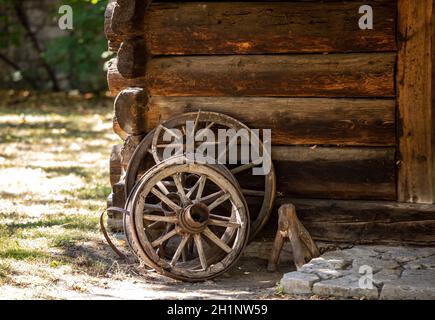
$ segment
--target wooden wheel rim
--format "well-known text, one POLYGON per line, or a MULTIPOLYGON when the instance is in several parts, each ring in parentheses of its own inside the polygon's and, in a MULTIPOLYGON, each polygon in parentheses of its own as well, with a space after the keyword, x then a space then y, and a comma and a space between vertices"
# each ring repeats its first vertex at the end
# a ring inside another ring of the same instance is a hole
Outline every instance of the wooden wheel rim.
POLYGON ((238 188, 223 172, 217 165, 213 166, 204 164, 190 163, 181 155, 184 163, 180 164, 180 155, 157 165, 147 172, 134 189, 128 202, 127 206, 130 212, 129 216, 126 220, 126 228, 134 228, 135 238, 131 243, 135 252, 142 258, 147 265, 154 268, 159 272, 173 278, 190 281, 201 281, 215 277, 229 269, 237 260, 240 256, 248 238, 249 232, 249 215, 246 203, 238 188), (219 237, 225 242, 232 243, 231 252, 225 254, 219 262, 209 266, 204 270, 199 270, 185 269, 181 267, 177 267, 177 262, 173 266, 164 258, 159 257, 155 249, 148 238, 145 232, 141 232, 144 228, 143 210, 145 203, 141 200, 146 198, 159 181, 172 176, 181 172, 205 176, 222 190, 227 190, 227 193, 231 195, 230 202, 237 215, 240 227, 236 228, 226 228, 224 233, 219 237))
MULTIPOLYGON (((152 137, 147 136, 144 144, 149 144, 149 139, 151 139, 151 152, 157 164, 163 160, 158 156, 157 149, 157 144, 160 134, 164 128, 173 128, 186 122, 186 121, 205 122, 211 122, 237 130, 242 129, 246 129, 250 133, 251 129, 239 121, 233 118, 223 114, 214 112, 193 112, 182 114, 164 122, 155 129, 153 130, 152 137)), ((266 223, 271 213, 275 197, 276 189, 276 179, 273 164, 271 161, 271 168, 269 173, 264 176, 264 195, 262 200, 261 207, 257 215, 253 215, 256 218, 251 218, 251 227, 250 240, 252 240, 266 223)), ((251 216, 254 210, 250 210, 251 216)), ((261 147, 263 143, 259 140, 261 147)))

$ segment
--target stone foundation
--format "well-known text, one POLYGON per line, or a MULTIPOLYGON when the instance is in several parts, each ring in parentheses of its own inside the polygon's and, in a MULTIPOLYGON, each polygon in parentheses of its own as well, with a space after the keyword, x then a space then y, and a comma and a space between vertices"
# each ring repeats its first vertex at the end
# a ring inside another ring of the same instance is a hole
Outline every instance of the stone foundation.
POLYGON ((435 248, 374 246, 356 246, 349 249, 325 252, 321 257, 312 260, 297 271, 285 274, 280 283, 284 292, 289 294, 306 295, 331 296, 341 298, 368 299, 435 299, 435 248))

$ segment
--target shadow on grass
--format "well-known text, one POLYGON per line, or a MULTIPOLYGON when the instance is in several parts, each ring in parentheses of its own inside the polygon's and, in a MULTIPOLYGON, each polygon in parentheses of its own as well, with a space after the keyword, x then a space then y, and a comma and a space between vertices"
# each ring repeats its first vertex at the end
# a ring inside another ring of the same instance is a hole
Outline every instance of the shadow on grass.
POLYGON ((77 229, 83 231, 93 231, 98 229, 98 217, 89 217, 81 215, 67 215, 69 216, 58 217, 60 216, 41 219, 37 221, 33 221, 22 223, 11 223, 6 225, 7 230, 11 234, 15 233, 19 229, 25 229, 44 228, 56 226, 61 226, 66 229, 77 229))
POLYGON ((13 247, 15 248, 7 248, 4 250, 0 251, 0 258, 4 259, 9 258, 17 260, 23 260, 40 259, 44 259, 49 258, 49 255, 39 250, 26 249, 18 247, 13 247))

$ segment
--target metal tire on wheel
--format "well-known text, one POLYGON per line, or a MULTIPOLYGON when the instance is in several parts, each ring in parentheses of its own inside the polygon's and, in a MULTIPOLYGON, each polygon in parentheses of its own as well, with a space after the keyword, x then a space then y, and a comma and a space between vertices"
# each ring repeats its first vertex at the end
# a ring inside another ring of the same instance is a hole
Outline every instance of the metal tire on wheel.
POLYGON ((226 168, 220 165, 201 164, 191 162, 183 155, 170 158, 150 169, 136 184, 127 201, 126 209, 130 213, 124 216, 125 226, 129 231, 129 243, 135 253, 148 266, 160 273, 175 279, 187 281, 202 281, 216 277, 231 268, 241 255, 249 237, 249 216, 248 207, 237 183, 226 168))

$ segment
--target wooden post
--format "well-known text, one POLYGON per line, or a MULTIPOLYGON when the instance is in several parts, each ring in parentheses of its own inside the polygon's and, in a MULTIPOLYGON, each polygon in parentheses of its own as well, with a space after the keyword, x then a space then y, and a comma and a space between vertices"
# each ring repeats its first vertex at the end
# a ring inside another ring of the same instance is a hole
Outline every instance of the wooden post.
POLYGON ((399 118, 398 126, 399 132, 399 156, 398 187, 398 200, 402 202, 435 203, 435 160, 434 156, 435 138, 434 130, 435 116, 435 0, 398 0, 398 28, 399 46, 397 82, 399 118))
POLYGON ((284 239, 288 237, 292 248, 293 260, 298 270, 307 262, 314 258, 318 257, 320 254, 318 248, 308 232, 299 220, 296 214, 296 210, 294 204, 284 204, 279 208, 278 213, 279 214, 278 227, 267 269, 271 272, 276 271, 279 260, 279 257, 283 247, 284 239))

